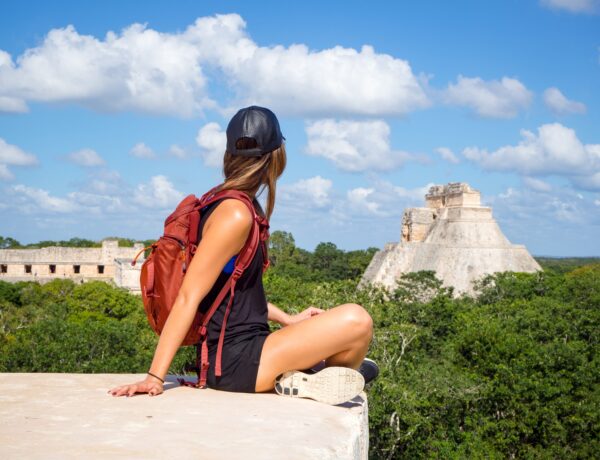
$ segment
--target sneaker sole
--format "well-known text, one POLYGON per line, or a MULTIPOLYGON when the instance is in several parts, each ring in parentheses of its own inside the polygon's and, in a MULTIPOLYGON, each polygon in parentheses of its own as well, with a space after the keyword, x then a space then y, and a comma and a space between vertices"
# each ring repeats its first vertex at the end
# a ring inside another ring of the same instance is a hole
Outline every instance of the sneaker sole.
POLYGON ((284 373, 276 380, 275 389, 279 395, 298 398, 307 398, 332 405, 336 405, 351 400, 363 391, 365 385, 363 376, 357 371, 353 369, 344 367, 328 367, 314 374, 309 374, 299 371, 289 371, 284 373))

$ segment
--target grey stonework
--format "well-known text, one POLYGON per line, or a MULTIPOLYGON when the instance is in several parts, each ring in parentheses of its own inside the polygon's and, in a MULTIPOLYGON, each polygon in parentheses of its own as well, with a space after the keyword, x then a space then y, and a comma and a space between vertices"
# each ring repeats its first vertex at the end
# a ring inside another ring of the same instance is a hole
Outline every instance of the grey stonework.
POLYGON ((492 273, 505 271, 524 272, 533 272, 542 269, 523 245, 511 244, 503 234, 493 217, 491 208, 481 206, 479 192, 465 183, 450 183, 431 187, 426 196, 426 206, 422 208, 410 208, 405 210, 402 220, 400 243, 387 243, 383 249, 376 253, 359 283, 359 288, 371 283, 381 285, 387 288, 393 288, 397 279, 404 273, 427 270, 436 272, 436 276, 442 280, 445 286, 453 286, 456 294, 473 293, 473 281, 492 273))
POLYGON ((78 282, 83 282, 91 280, 101 280, 113 283, 117 286, 126 288, 134 293, 140 293, 140 287, 139 282, 141 265, 143 261, 143 253, 139 258, 135 266, 131 266, 131 261, 144 246, 140 243, 136 243, 132 248, 118 247, 118 240, 103 240, 101 248, 48 247, 37 249, 0 249, 0 280, 12 282, 23 281, 36 281, 44 283, 57 278, 68 278, 78 282))

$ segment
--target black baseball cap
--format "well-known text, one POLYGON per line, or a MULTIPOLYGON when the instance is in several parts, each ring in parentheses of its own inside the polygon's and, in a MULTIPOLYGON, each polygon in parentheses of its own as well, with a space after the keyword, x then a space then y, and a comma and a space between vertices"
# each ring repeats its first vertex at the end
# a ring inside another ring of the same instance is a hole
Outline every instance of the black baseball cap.
POLYGON ((233 117, 228 124, 226 132, 227 138, 227 150, 230 154, 254 157, 261 156, 280 147, 285 139, 281 132, 279 123, 274 113, 270 110, 266 108, 257 106, 251 106, 239 110, 233 117), (238 141, 245 138, 248 139, 253 139, 256 146, 251 148, 238 148, 238 141))

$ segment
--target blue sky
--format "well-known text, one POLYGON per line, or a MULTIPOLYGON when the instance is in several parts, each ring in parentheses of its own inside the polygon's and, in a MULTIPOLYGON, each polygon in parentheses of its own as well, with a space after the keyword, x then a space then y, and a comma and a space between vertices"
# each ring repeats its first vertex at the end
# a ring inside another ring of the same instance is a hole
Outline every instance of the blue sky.
POLYGON ((16 2, 3 8, 0 24, 0 234, 26 242, 77 237, 97 239, 113 235, 142 239, 158 238, 164 219, 180 198, 191 192, 199 195, 219 181, 226 123, 237 108, 251 104, 267 105, 277 113, 287 140, 288 166, 278 185, 278 201, 270 227, 292 232, 299 246, 310 249, 323 240, 349 250, 398 241, 403 208, 422 205, 424 193, 431 184, 465 181, 480 191, 510 241, 525 244, 534 255, 579 256, 600 255, 600 17, 599 0, 558 0, 440 1, 386 2, 333 1, 277 2, 180 1, 162 2, 16 2))

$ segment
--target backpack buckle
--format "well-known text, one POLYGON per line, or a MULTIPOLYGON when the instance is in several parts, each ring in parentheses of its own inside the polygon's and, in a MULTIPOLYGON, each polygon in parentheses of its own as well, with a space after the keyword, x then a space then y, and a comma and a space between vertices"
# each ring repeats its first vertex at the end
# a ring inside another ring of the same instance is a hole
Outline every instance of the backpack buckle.
POLYGON ((239 267, 235 267, 233 272, 232 276, 234 280, 238 280, 241 276, 242 275, 244 270, 243 269, 239 267))

